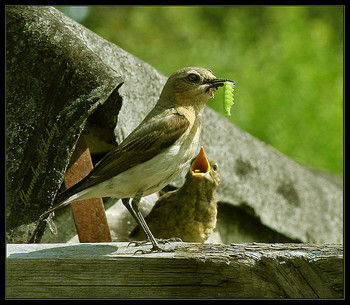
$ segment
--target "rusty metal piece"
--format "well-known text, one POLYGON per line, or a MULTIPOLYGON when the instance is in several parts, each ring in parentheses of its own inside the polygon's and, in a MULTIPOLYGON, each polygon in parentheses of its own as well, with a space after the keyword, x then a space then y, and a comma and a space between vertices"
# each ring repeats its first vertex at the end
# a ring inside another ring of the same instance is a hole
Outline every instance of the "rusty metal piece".
MULTIPOLYGON (((101 198, 92 198, 82 201, 72 202, 71 206, 74 218, 75 224, 80 243, 111 242, 111 236, 105 213, 103 202, 101 198)), ((67 188, 75 184, 85 177, 90 172, 93 167, 90 152, 88 148, 83 133, 79 139, 67 170, 65 174, 65 184, 67 188)))

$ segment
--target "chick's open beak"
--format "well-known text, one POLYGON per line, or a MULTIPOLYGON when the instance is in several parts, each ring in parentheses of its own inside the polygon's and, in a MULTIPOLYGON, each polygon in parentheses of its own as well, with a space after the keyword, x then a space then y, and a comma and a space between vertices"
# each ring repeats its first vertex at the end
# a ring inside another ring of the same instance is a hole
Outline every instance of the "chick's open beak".
POLYGON ((203 147, 201 147, 201 149, 198 155, 193 162, 191 166, 191 173, 193 176, 202 177, 207 173, 210 171, 210 167, 209 162, 205 154, 203 147))

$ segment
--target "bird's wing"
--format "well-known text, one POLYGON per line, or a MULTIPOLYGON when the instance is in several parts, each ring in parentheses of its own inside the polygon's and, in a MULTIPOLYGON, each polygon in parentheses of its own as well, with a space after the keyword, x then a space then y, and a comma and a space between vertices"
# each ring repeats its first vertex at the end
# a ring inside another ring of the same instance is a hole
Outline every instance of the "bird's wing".
POLYGON ((184 134, 191 124, 185 115, 175 112, 162 117, 152 119, 142 124, 129 135, 117 148, 106 155, 92 170, 86 177, 76 184, 59 195, 55 201, 59 203, 67 199, 71 196, 83 190, 98 184, 111 178, 141 163, 148 161, 173 144, 184 134))

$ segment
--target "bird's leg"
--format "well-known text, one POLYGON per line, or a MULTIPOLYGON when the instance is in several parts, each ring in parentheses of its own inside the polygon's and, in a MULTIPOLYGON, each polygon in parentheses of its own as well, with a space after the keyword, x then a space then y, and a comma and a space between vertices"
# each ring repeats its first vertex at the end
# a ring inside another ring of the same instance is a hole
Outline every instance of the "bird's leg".
MULTIPOLYGON (((133 209, 130 202, 130 198, 122 198, 122 202, 127 209, 130 213, 136 222, 139 226, 141 228, 142 228, 140 223, 141 221, 136 213, 133 209)), ((134 243, 138 244, 136 242, 132 242, 130 243, 134 243)), ((147 238, 148 238, 147 234, 146 237, 147 238)))
POLYGON ((137 223, 139 223, 139 221, 135 213, 131 207, 130 202, 130 198, 122 198, 122 202, 123 204, 127 209, 130 213, 137 223))
POLYGON ((163 251, 159 246, 157 242, 147 224, 143 216, 139 210, 138 205, 141 199, 141 195, 143 194, 138 192, 133 199, 131 204, 133 209, 140 220, 140 226, 143 230, 148 239, 150 240, 153 246, 151 250, 152 251, 163 251))
POLYGON ((141 213, 138 208, 138 205, 140 201, 142 196, 142 192, 140 190, 135 196, 130 205, 130 199, 128 198, 121 199, 124 205, 128 210, 131 214, 139 226, 144 232, 148 240, 152 243, 153 247, 152 247, 151 251, 163 251, 159 246, 157 242, 144 219, 143 215, 141 213))

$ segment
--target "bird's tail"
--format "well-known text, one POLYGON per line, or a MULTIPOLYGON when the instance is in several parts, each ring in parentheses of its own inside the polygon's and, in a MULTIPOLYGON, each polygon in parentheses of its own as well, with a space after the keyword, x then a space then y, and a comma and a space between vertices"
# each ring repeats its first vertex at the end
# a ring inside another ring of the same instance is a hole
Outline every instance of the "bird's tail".
POLYGON ((42 220, 46 218, 53 212, 63 207, 68 205, 72 202, 77 200, 78 198, 82 196, 88 192, 88 189, 83 190, 75 194, 71 195, 71 194, 73 190, 72 189, 74 186, 70 188, 58 195, 58 199, 57 197, 55 201, 57 203, 51 208, 40 215, 40 219, 42 220))

